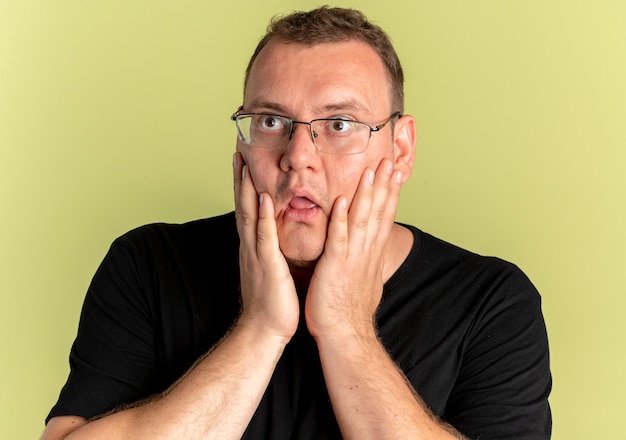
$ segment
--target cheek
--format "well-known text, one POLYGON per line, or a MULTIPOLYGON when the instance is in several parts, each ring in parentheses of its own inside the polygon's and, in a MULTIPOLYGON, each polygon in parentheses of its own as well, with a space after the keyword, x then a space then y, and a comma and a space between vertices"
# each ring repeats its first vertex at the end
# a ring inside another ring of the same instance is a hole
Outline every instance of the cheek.
POLYGON ((328 182, 329 193, 334 199, 341 195, 347 197, 349 206, 353 199, 366 169, 370 169, 376 172, 383 158, 394 159, 388 155, 384 155, 376 148, 369 148, 365 154, 353 156, 347 156, 328 165, 326 169, 333 169, 332 174, 328 173, 328 182))
POLYGON ((238 141, 237 145, 237 149, 236 149, 242 156, 245 163, 248 164, 254 162, 253 156, 255 155, 251 154, 250 148, 244 147, 246 146, 242 147, 238 141))
POLYGON ((334 201, 339 196, 345 196, 348 200, 348 205, 352 201, 358 186, 365 167, 363 164, 357 164, 348 162, 348 163, 342 166, 334 167, 334 172, 327 175, 327 182, 329 194, 334 201))
POLYGON ((277 165, 276 153, 273 154, 264 150, 255 150, 253 153, 250 149, 242 148, 240 151, 246 164, 248 165, 249 171, 258 193, 259 192, 265 192, 271 190, 271 183, 276 179, 277 165))

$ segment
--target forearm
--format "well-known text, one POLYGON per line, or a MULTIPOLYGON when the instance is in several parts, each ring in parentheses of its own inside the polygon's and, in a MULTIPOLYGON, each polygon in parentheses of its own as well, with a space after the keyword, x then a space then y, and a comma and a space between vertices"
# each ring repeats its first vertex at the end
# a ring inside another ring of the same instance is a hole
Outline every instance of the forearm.
POLYGON ((373 333, 368 336, 355 336, 348 339, 318 339, 318 345, 326 382, 334 410, 344 438, 349 439, 441 439, 467 440, 466 438, 449 425, 440 420, 429 410, 387 353, 373 333))
POLYGON ((286 341, 258 332, 254 328, 237 325, 215 349, 201 359, 178 381, 164 393, 142 404, 108 415, 83 426, 68 436, 68 440, 93 439, 189 439, 204 438, 237 439, 241 438, 261 399, 284 347, 286 341))

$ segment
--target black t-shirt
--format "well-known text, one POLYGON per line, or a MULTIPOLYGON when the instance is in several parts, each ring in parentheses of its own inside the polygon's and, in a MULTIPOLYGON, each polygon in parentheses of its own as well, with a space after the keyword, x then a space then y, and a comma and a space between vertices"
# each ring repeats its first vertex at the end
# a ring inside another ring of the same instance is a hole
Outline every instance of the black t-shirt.
MULTIPOLYGON (((551 385, 547 337, 541 310, 540 296, 525 275, 516 266, 498 259, 476 255, 408 226, 415 236, 414 245, 405 262, 385 285, 382 300, 376 316, 380 340, 422 398, 436 414, 473 439, 549 439, 551 429, 551 417, 548 401, 551 385)), ((238 254, 238 239, 233 212, 222 216, 177 225, 155 224, 135 229, 116 240, 93 278, 83 306, 78 333, 70 354, 71 372, 58 400, 48 416, 77 415, 89 418, 163 391, 187 370, 206 351, 222 338, 237 318, 240 308, 238 254)), ((248 439, 341 439, 326 388, 315 343, 303 323, 284 351, 265 394, 243 438, 248 439)))

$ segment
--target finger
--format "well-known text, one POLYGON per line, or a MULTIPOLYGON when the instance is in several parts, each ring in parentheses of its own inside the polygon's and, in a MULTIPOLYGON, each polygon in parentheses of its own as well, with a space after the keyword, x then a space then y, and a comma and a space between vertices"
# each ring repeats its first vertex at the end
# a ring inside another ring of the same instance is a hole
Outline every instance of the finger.
POLYGON ((348 218, 347 201, 345 197, 342 196, 337 198, 332 209, 328 231, 328 235, 325 246, 324 255, 333 258, 345 256, 348 250, 348 241, 349 237, 348 228, 348 218))
POLYGON ((395 220, 396 213, 399 202, 400 193, 404 178, 402 171, 398 170, 395 170, 392 175, 389 184, 383 216, 383 222, 388 223, 393 223, 395 220))
POLYGON ((282 254, 280 252, 275 218, 274 215, 274 206, 271 197, 266 193, 259 194, 259 202, 257 230, 257 253, 261 262, 273 263, 277 262, 282 254))
POLYGON ((403 178, 403 173, 399 170, 395 170, 391 175, 387 186, 382 205, 381 205, 375 209, 380 209, 379 213, 373 215, 373 217, 379 217, 380 221, 377 227, 374 238, 381 246, 385 244, 389 238, 395 220, 403 178))
POLYGON ((241 235, 241 231, 239 225, 239 220, 241 208, 240 207, 240 196, 242 176, 242 168, 244 164, 243 158, 240 152, 235 152, 233 156, 233 191, 234 199, 235 211, 237 222, 237 227, 239 235, 241 235))
MULTIPOLYGON (((393 207, 393 202, 388 199, 393 196, 393 190, 392 177, 394 172, 393 163, 387 159, 383 159, 380 163, 377 169, 372 194, 372 202, 370 214, 370 227, 373 233, 372 238, 379 238, 381 224, 385 224, 389 223, 389 209, 393 207)), ((395 218, 395 209, 392 213, 395 218)))
POLYGON ((237 221, 238 230, 240 239, 243 245, 252 249, 256 249, 256 239, 258 216, 258 196, 255 188, 247 165, 242 165, 241 179, 238 204, 237 221))
POLYGON ((375 176, 373 170, 366 168, 362 176, 351 204, 348 214, 348 218, 349 236, 350 242, 355 244, 358 248, 362 248, 367 238, 367 233, 372 200, 373 187, 375 176))

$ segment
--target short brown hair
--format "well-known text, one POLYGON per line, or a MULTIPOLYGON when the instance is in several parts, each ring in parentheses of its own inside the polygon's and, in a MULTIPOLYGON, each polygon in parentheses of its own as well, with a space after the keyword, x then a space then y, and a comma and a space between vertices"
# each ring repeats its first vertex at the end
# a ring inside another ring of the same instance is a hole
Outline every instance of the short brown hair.
POLYGON ((404 109, 404 93, 403 88, 404 78, 401 64, 389 37, 381 27, 370 22, 364 14, 357 10, 324 6, 310 11, 297 11, 285 16, 276 16, 271 20, 266 33, 259 42, 247 66, 244 85, 246 85, 254 62, 260 52, 271 40, 276 39, 289 43, 294 43, 312 46, 317 44, 326 43, 342 42, 350 40, 358 40, 370 45, 379 55, 389 76, 391 86, 390 93, 392 111, 402 113, 404 109))

